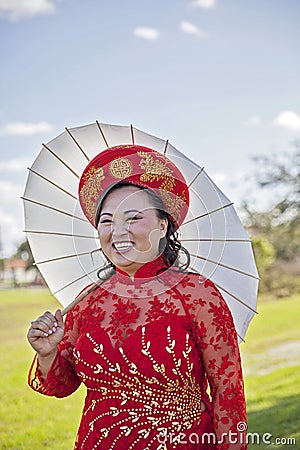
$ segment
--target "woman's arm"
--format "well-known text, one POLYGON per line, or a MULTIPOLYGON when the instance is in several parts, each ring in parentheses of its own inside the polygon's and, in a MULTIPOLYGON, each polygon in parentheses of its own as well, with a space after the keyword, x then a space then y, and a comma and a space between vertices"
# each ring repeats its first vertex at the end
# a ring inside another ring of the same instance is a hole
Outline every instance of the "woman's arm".
POLYGON ((198 279, 199 288, 195 290, 197 297, 193 307, 193 319, 196 325, 197 342, 205 371, 207 375, 211 391, 213 421, 219 449, 246 449, 246 410, 243 380, 239 350, 236 333, 232 317, 226 302, 211 281, 198 279))

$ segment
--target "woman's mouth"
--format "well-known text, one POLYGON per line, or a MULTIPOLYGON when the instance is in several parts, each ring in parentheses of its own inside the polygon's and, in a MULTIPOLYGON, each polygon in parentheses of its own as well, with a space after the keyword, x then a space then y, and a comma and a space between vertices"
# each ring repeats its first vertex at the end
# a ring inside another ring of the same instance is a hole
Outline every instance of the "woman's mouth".
POLYGON ((124 253, 134 247, 134 243, 130 241, 123 241, 121 242, 114 242, 112 245, 115 250, 119 253, 124 253))

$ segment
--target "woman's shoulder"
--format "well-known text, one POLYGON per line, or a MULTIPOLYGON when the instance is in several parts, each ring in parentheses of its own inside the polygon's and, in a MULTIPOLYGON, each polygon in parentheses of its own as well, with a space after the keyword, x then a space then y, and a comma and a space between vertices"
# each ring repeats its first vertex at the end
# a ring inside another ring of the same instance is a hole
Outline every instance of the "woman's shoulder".
POLYGON ((202 312, 206 309, 210 310, 215 307, 224 306, 225 301, 221 293, 218 288, 212 280, 197 273, 189 271, 185 271, 180 274, 174 274, 176 281, 174 284, 174 288, 178 291, 184 303, 188 308, 197 309, 201 308, 202 312))
POLYGON ((206 290, 213 290, 218 291, 217 287, 212 280, 198 273, 193 272, 188 270, 182 271, 174 271, 173 274, 174 279, 178 282, 178 288, 189 289, 196 291, 201 290, 199 291, 206 290))
POLYGON ((83 312, 83 311, 92 307, 92 305, 99 301, 103 302, 103 298, 108 295, 107 285, 106 281, 100 284, 98 283, 92 283, 86 286, 80 291, 76 297, 77 298, 81 297, 77 304, 69 311, 74 316, 83 312))

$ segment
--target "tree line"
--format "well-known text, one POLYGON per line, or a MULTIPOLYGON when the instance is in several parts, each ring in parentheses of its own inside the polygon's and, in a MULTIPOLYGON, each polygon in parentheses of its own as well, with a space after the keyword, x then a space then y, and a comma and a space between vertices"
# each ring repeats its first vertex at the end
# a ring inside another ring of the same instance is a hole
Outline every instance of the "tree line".
POLYGON ((278 297, 287 296, 300 291, 300 169, 300 143, 296 142, 293 146, 293 150, 278 155, 254 157, 257 170, 255 175, 256 181, 262 192, 267 189, 274 193, 275 201, 273 206, 265 211, 257 211, 246 202, 242 205, 246 214, 245 224, 251 236, 256 261, 261 278, 260 287, 260 292, 269 293, 278 297))

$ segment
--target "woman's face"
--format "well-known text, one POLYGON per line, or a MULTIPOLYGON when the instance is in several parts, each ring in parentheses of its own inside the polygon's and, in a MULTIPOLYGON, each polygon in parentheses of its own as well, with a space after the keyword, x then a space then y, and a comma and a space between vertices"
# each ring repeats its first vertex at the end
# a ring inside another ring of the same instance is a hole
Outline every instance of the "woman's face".
POLYGON ((159 253, 159 240, 165 236, 167 229, 167 220, 158 218, 156 209, 154 208, 148 195, 145 191, 133 186, 124 186, 109 193, 103 203, 98 226, 98 231, 101 247, 104 253, 115 266, 126 272, 131 276, 142 266, 146 263, 156 258, 159 253))

